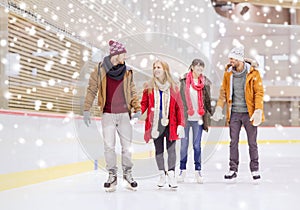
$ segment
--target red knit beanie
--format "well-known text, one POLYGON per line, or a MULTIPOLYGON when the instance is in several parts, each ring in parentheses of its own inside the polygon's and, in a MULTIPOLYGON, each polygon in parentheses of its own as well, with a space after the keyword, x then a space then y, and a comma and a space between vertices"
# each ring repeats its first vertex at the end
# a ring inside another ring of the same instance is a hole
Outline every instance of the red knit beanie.
POLYGON ((110 40, 109 43, 110 49, 109 47, 111 57, 112 56, 122 54, 122 53, 126 53, 127 52, 124 45, 116 41, 112 40, 110 40))

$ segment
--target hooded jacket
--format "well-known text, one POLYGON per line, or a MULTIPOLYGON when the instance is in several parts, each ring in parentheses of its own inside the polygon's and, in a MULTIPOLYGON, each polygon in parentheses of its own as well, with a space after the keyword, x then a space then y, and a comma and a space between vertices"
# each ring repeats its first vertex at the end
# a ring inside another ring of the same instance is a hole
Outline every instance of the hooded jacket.
MULTIPOLYGON (((248 111, 250 118, 256 109, 261 109, 263 112, 263 105, 264 105, 263 101, 264 91, 261 77, 259 71, 255 68, 258 66, 256 62, 250 59, 245 59, 244 65, 246 65, 247 71, 245 86, 245 98, 248 111)), ((220 90, 219 98, 217 104, 217 105, 224 109, 225 103, 227 104, 226 119, 226 124, 229 125, 232 104, 233 86, 232 82, 233 80, 233 71, 232 67, 229 63, 225 69, 222 84, 220 90)), ((265 117, 264 118, 264 111, 262 114, 262 122, 264 121, 265 117)))

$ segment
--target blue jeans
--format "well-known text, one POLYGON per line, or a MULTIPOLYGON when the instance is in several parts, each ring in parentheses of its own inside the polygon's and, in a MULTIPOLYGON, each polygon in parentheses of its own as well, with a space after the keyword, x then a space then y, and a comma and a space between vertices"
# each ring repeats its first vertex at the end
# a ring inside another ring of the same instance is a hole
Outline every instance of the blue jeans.
POLYGON ((186 170, 186 165, 188 158, 189 137, 190 126, 191 128, 192 126, 193 138, 193 142, 194 158, 195 170, 201 170, 201 141, 202 137, 203 125, 199 125, 197 121, 187 121, 185 129, 185 137, 181 139, 180 158, 180 170, 186 170))

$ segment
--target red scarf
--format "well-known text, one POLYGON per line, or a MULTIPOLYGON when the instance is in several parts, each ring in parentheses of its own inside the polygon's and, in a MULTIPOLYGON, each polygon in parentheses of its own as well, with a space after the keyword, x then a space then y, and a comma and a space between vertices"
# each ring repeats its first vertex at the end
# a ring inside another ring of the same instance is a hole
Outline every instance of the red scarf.
POLYGON ((190 90, 190 86, 191 86, 196 90, 198 94, 198 114, 201 116, 203 116, 205 112, 203 102, 202 90, 204 87, 204 78, 202 75, 198 77, 198 84, 195 84, 193 80, 192 70, 187 74, 186 81, 186 86, 185 91, 186 99, 188 110, 188 115, 191 116, 195 113, 194 112, 193 106, 191 101, 190 90))

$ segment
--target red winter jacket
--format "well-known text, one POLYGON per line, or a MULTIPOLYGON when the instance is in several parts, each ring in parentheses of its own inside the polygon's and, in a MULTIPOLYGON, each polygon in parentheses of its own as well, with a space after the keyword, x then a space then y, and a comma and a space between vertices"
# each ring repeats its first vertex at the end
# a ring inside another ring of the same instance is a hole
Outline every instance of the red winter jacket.
MULTIPOLYGON (((170 91, 171 97, 170 95, 169 117, 169 140, 173 141, 174 140, 178 140, 177 129, 178 125, 184 126, 183 104, 182 101, 179 90, 175 92, 171 87, 170 91)), ((154 115, 154 93, 153 89, 144 88, 141 104, 141 109, 143 114, 148 108, 147 116, 145 122, 145 131, 144 138, 147 144, 151 138, 152 140, 151 133, 154 115)))

